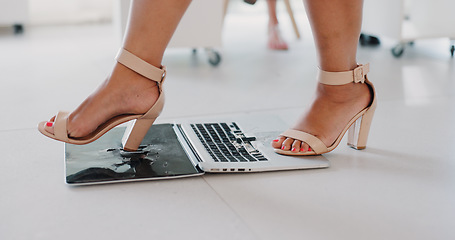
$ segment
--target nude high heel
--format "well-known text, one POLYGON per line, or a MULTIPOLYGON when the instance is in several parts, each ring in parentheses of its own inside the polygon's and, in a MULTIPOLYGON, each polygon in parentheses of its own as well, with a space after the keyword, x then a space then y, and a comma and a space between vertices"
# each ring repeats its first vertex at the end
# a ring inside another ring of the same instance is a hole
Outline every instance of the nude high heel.
POLYGON ((46 121, 39 123, 38 128, 41 133, 50 138, 67 143, 81 145, 90 143, 96 140, 113 128, 123 123, 131 121, 133 122, 126 130, 122 140, 124 150, 131 151, 137 150, 148 130, 153 124, 156 119, 160 114, 164 106, 164 94, 162 86, 166 76, 166 67, 157 68, 124 49, 121 49, 117 55, 116 60, 121 64, 143 76, 157 83, 160 95, 155 103, 146 113, 141 115, 133 114, 125 114, 111 118, 107 121, 99 126, 95 131, 84 137, 80 137, 76 138, 68 136, 67 124, 69 113, 67 112, 59 112, 56 116, 55 120, 53 124, 54 128, 54 134, 48 132, 45 128, 46 121))
POLYGON ((354 116, 348 123, 331 146, 327 146, 318 138, 308 133, 294 129, 290 129, 281 134, 281 136, 298 140, 307 143, 310 147, 312 151, 302 152, 294 152, 290 150, 275 149, 275 152, 284 155, 317 155, 329 152, 335 149, 338 145, 346 132, 349 131, 347 144, 352 147, 359 150, 365 149, 372 120, 377 104, 377 100, 375 90, 373 84, 368 80, 367 75, 369 71, 369 64, 364 65, 360 65, 352 71, 338 72, 327 72, 320 69, 318 80, 320 83, 328 85, 344 85, 352 82, 362 84, 367 84, 372 94, 372 101, 368 106, 354 116))

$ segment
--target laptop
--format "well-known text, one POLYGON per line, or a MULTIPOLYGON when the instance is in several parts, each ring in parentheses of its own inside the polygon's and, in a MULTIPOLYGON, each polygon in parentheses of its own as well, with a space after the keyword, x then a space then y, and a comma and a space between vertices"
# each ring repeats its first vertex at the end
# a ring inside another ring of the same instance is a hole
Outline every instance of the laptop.
POLYGON ((96 184, 133 181, 156 180, 198 176, 208 173, 242 173, 289 170, 325 168, 329 167, 329 161, 323 156, 286 156, 275 153, 270 144, 282 131, 277 129, 278 126, 286 126, 277 117, 264 116, 260 117, 249 116, 233 119, 213 119, 201 121, 201 119, 189 120, 182 122, 155 124, 150 128, 137 152, 129 152, 123 151, 121 141, 125 127, 114 128, 95 142, 85 145, 79 145, 65 144, 65 155, 66 183, 72 185, 96 184))

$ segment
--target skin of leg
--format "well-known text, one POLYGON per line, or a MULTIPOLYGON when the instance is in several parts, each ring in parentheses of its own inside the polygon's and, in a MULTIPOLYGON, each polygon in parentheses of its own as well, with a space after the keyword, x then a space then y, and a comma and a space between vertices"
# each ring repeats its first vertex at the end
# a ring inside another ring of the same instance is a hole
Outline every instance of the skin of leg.
MULTIPOLYGON (((68 134, 72 137, 83 137, 94 131, 101 124, 111 118, 123 114, 143 114, 153 105, 159 96, 157 84, 116 62, 111 73, 101 86, 93 93, 75 110, 70 115, 68 121, 68 134)), ((164 52, 181 18, 190 4, 191 0, 133 0, 131 7, 123 48, 127 50, 156 67, 160 67, 164 52)), ((46 124, 45 130, 53 133, 53 128, 52 124, 46 124)), ((56 119, 54 117, 48 122, 52 122, 56 119)))
POLYGON ((268 43, 268 47, 272 49, 284 50, 288 49, 288 45, 287 44, 282 38, 280 35, 279 31, 276 31, 279 23, 278 20, 276 10, 277 1, 275 0, 267 0, 268 13, 269 19, 268 26, 269 30, 268 43))
MULTIPOLYGON (((305 5, 308 17, 310 21, 317 50, 319 67, 323 70, 331 72, 347 71, 354 69, 357 65, 356 57, 358 40, 359 39, 362 17, 363 0, 304 0, 305 5)), ((293 128, 299 130, 312 134, 322 140, 326 146, 331 146, 346 125, 352 117, 366 107, 371 101, 371 94, 368 87, 364 84, 356 84, 352 83, 339 86, 324 85, 319 83, 317 87, 315 99, 308 111, 304 113, 293 128)), ((295 152, 299 151, 304 152, 308 150, 309 146, 305 143, 291 138, 280 137, 272 142, 272 147, 295 152)))
POLYGON ((269 19, 269 25, 274 25, 278 24, 278 21, 276 13, 276 0, 267 0, 268 13, 269 19))

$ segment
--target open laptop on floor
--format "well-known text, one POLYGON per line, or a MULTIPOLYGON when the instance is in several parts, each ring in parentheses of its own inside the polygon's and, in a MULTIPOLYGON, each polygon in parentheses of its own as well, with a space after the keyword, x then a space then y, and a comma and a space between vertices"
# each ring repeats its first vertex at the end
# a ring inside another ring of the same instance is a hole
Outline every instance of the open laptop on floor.
POLYGON ((155 124, 150 129, 137 152, 126 152, 122 150, 121 141, 125 128, 121 127, 112 130, 96 141, 87 145, 79 145, 65 144, 66 182, 75 185, 147 180, 177 178, 201 175, 205 173, 255 172, 322 168, 329 167, 329 161, 322 156, 309 156, 301 157, 287 156, 276 154, 270 145, 271 141, 277 137, 281 131, 274 130, 278 126, 285 126, 275 117, 247 117, 246 118, 226 119, 219 119, 208 121, 189 121, 178 123, 155 124))

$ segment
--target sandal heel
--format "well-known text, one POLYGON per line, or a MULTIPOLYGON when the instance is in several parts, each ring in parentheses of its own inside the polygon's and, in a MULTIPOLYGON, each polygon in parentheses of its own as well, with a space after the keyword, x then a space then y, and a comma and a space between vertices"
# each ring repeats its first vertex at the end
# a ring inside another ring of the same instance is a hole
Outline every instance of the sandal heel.
POLYGON ((153 124, 155 120, 156 119, 136 119, 138 120, 133 120, 126 129, 122 138, 122 145, 124 150, 127 151, 137 151, 143 139, 147 133, 149 129, 153 124))
POLYGON ((366 145, 372 120, 374 115, 375 108, 373 106, 369 109, 360 117, 352 124, 348 131, 348 137, 347 144, 351 147, 358 150, 366 149, 366 145))

